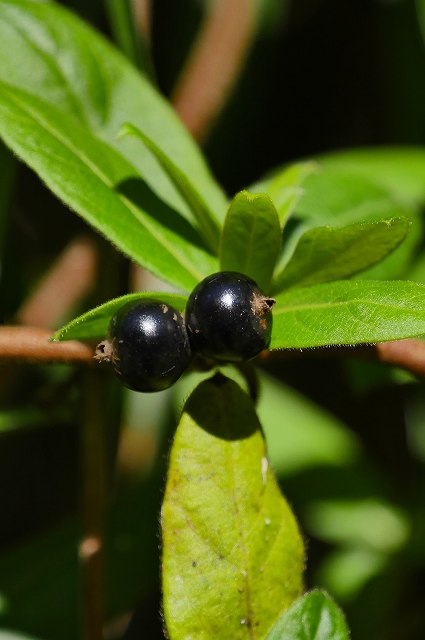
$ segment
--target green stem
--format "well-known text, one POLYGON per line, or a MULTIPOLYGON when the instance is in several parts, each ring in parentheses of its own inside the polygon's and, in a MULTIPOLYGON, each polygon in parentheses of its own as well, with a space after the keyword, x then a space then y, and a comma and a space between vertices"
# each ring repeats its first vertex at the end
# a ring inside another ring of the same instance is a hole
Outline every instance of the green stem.
POLYGON ((132 2, 131 0, 104 0, 105 6, 109 21, 110 28, 114 39, 118 46, 122 51, 141 71, 152 79, 154 78, 153 67, 147 38, 136 27, 132 2))

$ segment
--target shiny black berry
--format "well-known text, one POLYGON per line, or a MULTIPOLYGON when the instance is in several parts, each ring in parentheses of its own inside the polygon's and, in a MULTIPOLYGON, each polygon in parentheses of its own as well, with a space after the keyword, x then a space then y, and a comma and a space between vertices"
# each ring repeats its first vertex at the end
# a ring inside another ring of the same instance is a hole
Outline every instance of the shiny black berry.
POLYGON ((206 356, 225 361, 239 361, 253 358, 269 345, 272 326, 272 318, 271 309, 275 301, 267 297, 253 280, 243 274, 232 272, 221 272, 209 276, 199 283, 190 296, 186 309, 186 325, 192 349, 206 356))
POLYGON ((169 305, 150 299, 145 299, 131 302, 123 306, 111 320, 109 328, 108 339, 97 347, 97 358, 111 361, 118 376, 127 387, 137 391, 150 392, 163 390, 171 386, 181 375, 189 363, 191 353, 190 346, 183 318, 179 312, 169 305))

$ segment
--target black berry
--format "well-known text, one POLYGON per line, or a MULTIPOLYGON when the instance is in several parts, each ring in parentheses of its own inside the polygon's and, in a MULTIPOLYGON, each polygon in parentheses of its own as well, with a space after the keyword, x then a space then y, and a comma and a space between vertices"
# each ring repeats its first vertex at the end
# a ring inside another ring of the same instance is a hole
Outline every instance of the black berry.
POLYGON ((199 283, 190 296, 186 309, 186 325, 192 349, 206 356, 225 361, 239 361, 253 358, 269 345, 272 326, 272 316, 271 311, 274 301, 266 296, 254 281, 245 275, 233 272, 221 272, 209 276, 199 283))
POLYGON ((125 385, 133 390, 147 392, 159 391, 170 387, 182 374, 189 362, 191 353, 190 346, 183 319, 180 313, 169 305, 149 298, 131 302, 122 307, 110 322, 108 340, 97 346, 97 358, 111 361, 118 376, 125 385))

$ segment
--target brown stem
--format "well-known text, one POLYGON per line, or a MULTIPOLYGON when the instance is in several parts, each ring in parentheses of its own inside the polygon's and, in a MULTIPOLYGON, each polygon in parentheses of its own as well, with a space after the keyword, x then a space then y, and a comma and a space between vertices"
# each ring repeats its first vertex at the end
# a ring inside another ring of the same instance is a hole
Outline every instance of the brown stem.
POLYGON ((366 360, 378 361, 388 365, 397 366, 419 377, 425 377, 425 342, 421 340, 412 338, 401 340, 384 342, 372 345, 343 346, 331 347, 323 347, 311 349, 295 350, 286 350, 266 351, 262 353, 260 357, 265 360, 274 361, 307 355, 311 356, 324 357, 354 358, 366 360))
POLYGON ((413 374, 421 377, 425 377, 425 342, 417 339, 407 339, 398 341, 379 343, 373 347, 374 352, 372 356, 379 361, 391 365, 400 366, 413 374))
POLYGON ((83 638, 87 640, 103 640, 104 594, 104 529, 106 494, 106 455, 104 431, 104 387, 98 371, 91 370, 86 373, 85 386, 84 416, 82 434, 83 488, 82 486, 84 534, 79 547, 79 554, 82 576, 82 588, 83 638))
POLYGON ((135 19, 136 27, 144 36, 148 40, 150 39, 151 31, 152 13, 151 0, 133 0, 133 8, 135 19))
MULTIPOLYGON (((0 361, 5 360, 41 362, 70 362, 86 364, 94 364, 95 347, 79 341, 68 341, 53 343, 48 342, 51 335, 49 331, 43 328, 0 326, 0 361)), ((373 360, 402 368, 420 377, 425 377, 425 342, 418 339, 406 339, 397 341, 385 342, 374 345, 362 345, 351 347, 327 347, 302 350, 287 350, 264 352, 261 357, 270 360, 278 360, 311 355, 335 357, 352 357, 373 360)))
POLYGON ((210 9, 187 62, 177 83, 172 100, 175 109, 189 130, 196 139, 202 139, 206 134, 213 120, 218 114, 226 99, 231 87, 241 68, 253 36, 255 23, 255 3, 251 0, 216 0, 210 3, 210 9))
POLYGON ((90 364, 94 362, 93 357, 95 352, 93 347, 85 343, 77 341, 67 341, 55 343, 48 342, 52 332, 43 328, 27 327, 4 326, 0 328, 0 361, 5 360, 43 362, 70 362, 90 364))

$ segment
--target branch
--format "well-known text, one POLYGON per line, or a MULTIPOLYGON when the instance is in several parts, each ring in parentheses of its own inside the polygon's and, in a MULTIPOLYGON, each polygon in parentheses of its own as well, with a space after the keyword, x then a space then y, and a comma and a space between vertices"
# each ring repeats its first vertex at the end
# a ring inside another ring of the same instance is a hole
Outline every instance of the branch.
POLYGON ((206 134, 214 119, 219 113, 241 68, 248 51, 253 36, 255 24, 255 4, 250 0, 216 0, 210 3, 210 9, 205 22, 201 29, 188 60, 177 83, 172 99, 175 110, 195 138, 202 139, 206 134))
POLYGON ((404 340, 380 343, 371 348, 373 351, 372 357, 383 363, 400 367, 419 377, 425 377, 425 342, 417 339, 407 339, 404 340))
POLYGON ((51 336, 51 331, 43 328, 25 327, 5 326, 0 328, 0 361, 7 360, 37 362, 68 362, 90 364, 93 362, 94 351, 93 347, 85 343, 77 341, 67 341, 55 343, 48 342, 51 336))
POLYGON ((342 346, 311 348, 313 349, 294 350, 290 349, 286 350, 267 351, 263 352, 260 357, 266 361, 277 361, 294 357, 312 356, 323 357, 355 358, 366 360, 377 361, 387 365, 400 367, 416 376, 425 377, 425 342, 414 338, 401 340, 384 342, 373 345, 342 346))
MULTIPOLYGON (((0 328, 0 360, 12 360, 24 362, 70 362, 90 365, 94 364, 95 347, 79 341, 49 342, 51 334, 48 330, 41 328, 4 326, 0 328)), ((419 377, 425 377, 425 342, 418 339, 406 339, 404 340, 385 342, 374 345, 360 345, 352 347, 325 347, 312 349, 296 350, 265 351, 260 357, 264 360, 275 361, 308 355, 336 357, 352 357, 377 361, 385 364, 402 368, 419 377)))

